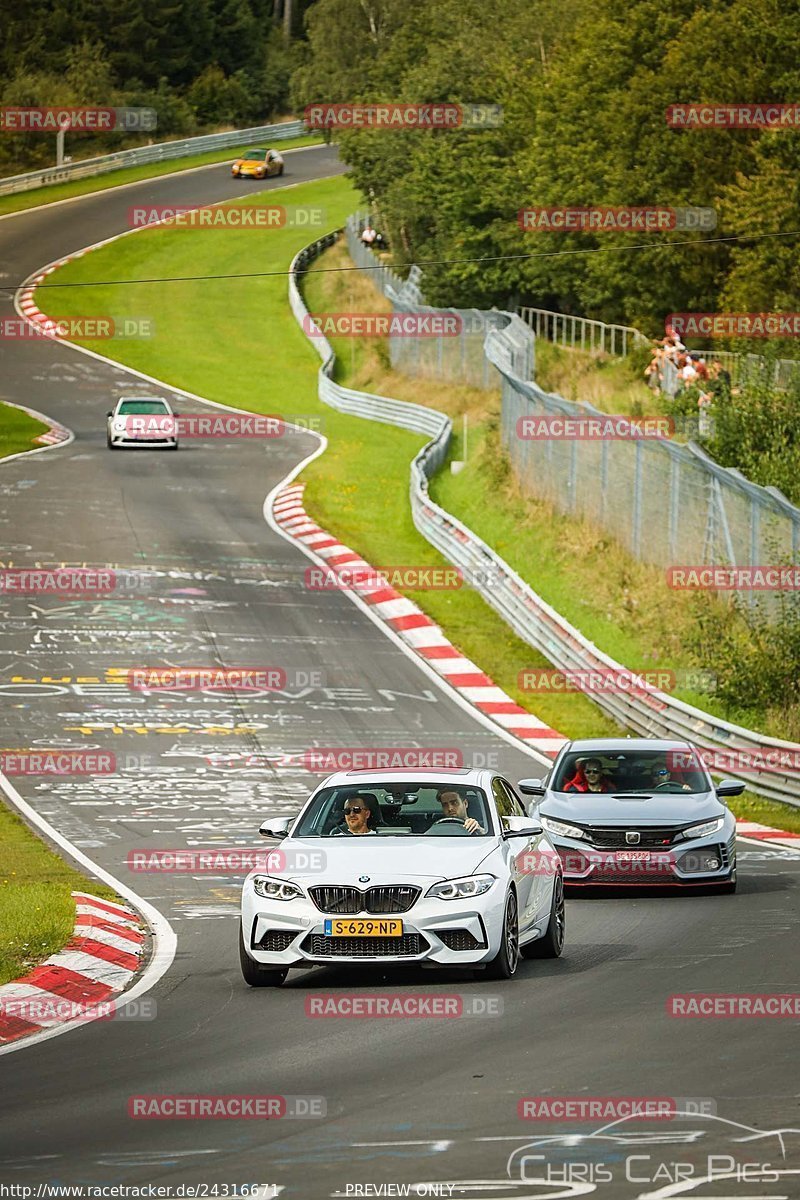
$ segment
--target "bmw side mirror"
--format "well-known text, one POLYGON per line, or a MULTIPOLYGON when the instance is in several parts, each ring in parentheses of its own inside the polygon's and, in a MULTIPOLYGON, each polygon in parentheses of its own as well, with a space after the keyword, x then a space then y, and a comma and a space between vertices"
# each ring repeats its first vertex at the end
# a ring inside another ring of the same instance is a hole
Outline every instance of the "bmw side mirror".
POLYGON ((112 417, 113 415, 113 410, 109 410, 106 415, 108 416, 106 417, 112 417))
POLYGON ((259 832, 261 836, 282 839, 286 837, 288 833, 288 829, 294 818, 292 817, 277 816, 266 818, 259 827, 259 832))
POLYGON ((541 823, 530 817, 511 816, 502 818, 503 834, 504 839, 533 836, 543 833, 543 828, 541 823))
POLYGON ((517 785, 519 791, 526 795, 537 796, 541 796, 545 794, 546 788, 545 781, 539 778, 521 779, 517 785))
POLYGON ((731 779, 723 779, 715 788, 716 795, 721 798, 739 796, 744 792, 746 785, 739 781, 731 779))

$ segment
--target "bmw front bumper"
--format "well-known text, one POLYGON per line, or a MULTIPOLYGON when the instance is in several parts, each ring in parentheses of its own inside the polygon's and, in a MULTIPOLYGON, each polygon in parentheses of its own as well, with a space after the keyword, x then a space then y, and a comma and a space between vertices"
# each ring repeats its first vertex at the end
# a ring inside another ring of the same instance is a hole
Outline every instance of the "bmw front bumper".
POLYGON ((259 964, 277 967, 296 967, 336 963, 353 964, 368 962, 435 964, 443 967, 485 963, 493 958, 500 949, 506 894, 498 883, 482 896, 463 903, 421 896, 408 912, 393 914, 360 914, 356 917, 375 921, 402 920, 402 936, 371 937, 359 936, 336 937, 325 935, 325 921, 337 918, 337 914, 323 913, 306 897, 284 902, 268 901, 258 896, 250 885, 246 883, 242 901, 242 934, 250 957, 259 964))

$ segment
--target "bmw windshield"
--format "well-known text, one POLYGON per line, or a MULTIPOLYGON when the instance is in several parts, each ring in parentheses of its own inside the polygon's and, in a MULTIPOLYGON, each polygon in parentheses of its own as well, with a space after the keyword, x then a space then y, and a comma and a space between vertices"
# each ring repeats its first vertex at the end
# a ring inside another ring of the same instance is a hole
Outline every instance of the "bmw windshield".
POLYGON ((422 835, 440 837, 490 836, 491 819, 485 795, 481 789, 463 784, 433 784, 429 781, 424 783, 409 782, 388 787, 375 783, 326 788, 317 795, 292 832, 292 837, 334 837, 365 833, 386 837, 413 837, 422 835))

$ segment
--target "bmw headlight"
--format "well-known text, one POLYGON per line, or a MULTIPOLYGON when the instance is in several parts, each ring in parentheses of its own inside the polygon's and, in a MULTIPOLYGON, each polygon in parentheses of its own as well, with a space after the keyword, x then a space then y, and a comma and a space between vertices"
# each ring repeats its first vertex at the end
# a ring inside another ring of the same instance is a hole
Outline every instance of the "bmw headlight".
POLYGON ((692 826, 682 831, 682 837, 686 839, 691 839, 705 837, 717 833, 722 829, 724 822, 724 816, 716 819, 692 826))
POLYGON ((301 888, 293 883, 267 876, 255 876, 252 881, 254 890, 258 896, 268 899, 282 901, 289 901, 304 896, 301 888))
POLYGON ((468 899, 482 894, 489 890, 497 878, 490 874, 480 874, 474 876, 464 877, 446 881, 433 885, 426 894, 427 896, 445 900, 468 899))
POLYGON ((579 839, 583 838, 585 834, 584 830, 578 827, 562 822, 553 819, 549 817, 541 816, 540 819, 543 826, 546 831, 557 836, 579 839))

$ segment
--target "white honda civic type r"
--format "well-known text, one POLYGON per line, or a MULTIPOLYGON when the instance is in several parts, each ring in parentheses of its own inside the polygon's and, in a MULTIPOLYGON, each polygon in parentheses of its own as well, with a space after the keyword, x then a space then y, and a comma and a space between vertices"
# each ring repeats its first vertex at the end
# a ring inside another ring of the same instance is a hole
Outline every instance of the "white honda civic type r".
POLYGON ((520 957, 559 957, 564 944, 565 918, 561 860, 539 821, 527 815, 510 782, 492 771, 472 769, 340 771, 321 782, 297 817, 265 818, 259 832, 280 841, 267 855, 267 869, 252 871, 243 886, 239 947, 243 977, 250 986, 280 986, 290 969, 333 964, 419 964, 427 966, 485 968, 491 978, 513 977, 520 957))

